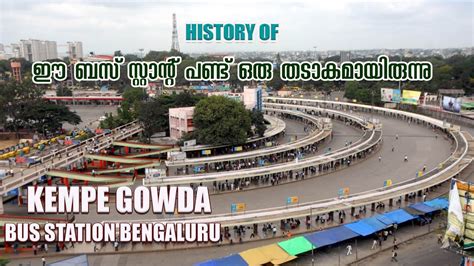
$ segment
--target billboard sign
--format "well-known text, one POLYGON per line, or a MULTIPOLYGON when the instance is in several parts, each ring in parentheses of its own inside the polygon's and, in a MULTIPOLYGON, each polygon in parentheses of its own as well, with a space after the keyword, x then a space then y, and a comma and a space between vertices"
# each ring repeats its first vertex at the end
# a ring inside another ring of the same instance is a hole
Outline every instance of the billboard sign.
POLYGON ((184 141, 183 145, 184 147, 195 146, 197 144, 196 139, 191 139, 193 140, 184 141))
POLYGON ((170 151, 172 152, 168 152, 168 160, 174 161, 185 160, 186 158, 186 152, 170 151))
POLYGON ((401 99, 401 96, 400 89, 381 88, 381 101, 384 102, 396 103, 400 103, 401 99))
POLYGON ((146 168, 145 171, 145 175, 147 179, 154 179, 166 177, 166 169, 160 169, 150 168, 146 168))
POLYGON ((340 198, 345 197, 347 197, 349 195, 350 191, 351 190, 347 187, 343 188, 340 188, 338 191, 338 195, 340 198))
POLYGON ((447 111, 459 113, 461 110, 461 98, 455 98, 447 96, 443 96, 443 100, 442 105, 443 109, 447 111))
POLYGON ((392 180, 390 179, 388 179, 384 181, 384 187, 387 187, 392 185, 392 180))
POLYGON ((291 204, 298 203, 299 201, 299 200, 298 196, 290 196, 292 197, 288 197, 287 200, 287 204, 291 204))
POLYGON ((245 211, 246 207, 246 204, 244 203, 235 203, 231 204, 231 213, 240 212, 245 211))
POLYGON ((402 101, 400 101, 404 104, 418 105, 418 103, 421 93, 420 91, 407 90, 403 90, 402 97, 402 101))

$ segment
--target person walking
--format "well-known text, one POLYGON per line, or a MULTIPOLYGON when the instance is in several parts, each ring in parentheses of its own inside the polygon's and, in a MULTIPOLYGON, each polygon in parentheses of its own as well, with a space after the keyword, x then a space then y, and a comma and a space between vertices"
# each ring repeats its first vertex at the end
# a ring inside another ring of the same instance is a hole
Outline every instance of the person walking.
POLYGON ((394 250, 398 250, 398 243, 396 238, 394 236, 393 243, 393 248, 394 250))
POLYGON ((45 266, 46 265, 46 261, 44 257, 44 255, 41 259, 42 263, 43 266, 45 266))
POLYGON ((396 259, 397 255, 397 252, 394 250, 392 250, 392 254, 391 261, 394 262, 398 262, 397 257, 396 259))
POLYGON ((346 257, 347 256, 352 255, 352 247, 350 244, 346 247, 347 249, 346 257))
POLYGON ((408 161, 408 157, 409 156, 405 155, 404 160, 406 163, 408 161))
POLYGON ((373 250, 377 247, 378 243, 377 239, 374 239, 373 242, 371 249, 372 250, 373 250))
POLYGON ((379 162, 381 162, 382 158, 380 155, 378 159, 379 159, 379 162))

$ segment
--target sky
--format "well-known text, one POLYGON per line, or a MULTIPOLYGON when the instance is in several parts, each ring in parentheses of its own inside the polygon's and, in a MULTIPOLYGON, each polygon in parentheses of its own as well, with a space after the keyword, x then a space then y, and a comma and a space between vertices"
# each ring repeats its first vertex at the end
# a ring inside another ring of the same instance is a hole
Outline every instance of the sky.
POLYGON ((170 1, 148 0, 135 1, 129 0, 14 0, 0 0, 0 43, 5 44, 16 43, 21 39, 36 39, 57 41, 60 50, 67 41, 83 41, 84 53, 90 52, 110 54, 117 49, 127 53, 137 53, 141 48, 145 50, 167 50, 171 49, 172 25, 172 14, 176 12, 177 18, 180 50, 187 53, 220 53, 240 51, 337 50, 417 48, 454 48, 474 46, 474 0, 399 0, 395 1, 381 0, 364 1, 356 0, 285 1, 271 0, 204 0, 198 1, 184 0, 170 1), (214 42, 208 43, 192 43, 185 40, 185 23, 279 23, 279 33, 275 42, 267 43, 256 41, 245 43, 214 42))

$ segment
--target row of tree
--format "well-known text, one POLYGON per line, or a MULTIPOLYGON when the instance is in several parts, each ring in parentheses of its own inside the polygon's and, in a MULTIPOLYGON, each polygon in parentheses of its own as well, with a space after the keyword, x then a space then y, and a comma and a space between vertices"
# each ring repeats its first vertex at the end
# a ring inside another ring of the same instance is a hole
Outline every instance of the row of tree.
POLYGON ((257 135, 263 137, 266 127, 262 112, 247 110, 242 102, 236 101, 223 96, 211 96, 198 102, 195 108, 194 113, 193 120, 195 131, 186 137, 196 139, 199 144, 225 145, 236 145, 245 143, 248 138, 257 135))
POLYGON ((33 84, 31 81, 25 80, 21 83, 13 81, 7 82, 0 84, 0 122, 5 130, 11 131, 17 133, 21 131, 41 133, 46 136, 60 132, 64 123, 69 123, 73 125, 77 125, 81 122, 81 118, 75 113, 70 111, 67 106, 53 104, 42 99, 44 92, 44 87, 33 84))
POLYGON ((155 98, 147 98, 142 89, 130 88, 123 93, 124 100, 118 110, 117 115, 107 114, 105 120, 101 122, 101 127, 106 128, 113 128, 132 121, 138 119, 144 130, 143 132, 144 140, 149 142, 152 135, 159 132, 169 133, 169 109, 172 108, 196 106, 193 118, 195 131, 183 137, 185 139, 196 139, 199 144, 208 144, 217 145, 226 144, 231 145, 244 143, 250 137, 256 135, 263 136, 266 127, 262 112, 246 110, 243 103, 221 96, 206 97, 205 95, 186 92, 168 95, 161 95, 155 98))

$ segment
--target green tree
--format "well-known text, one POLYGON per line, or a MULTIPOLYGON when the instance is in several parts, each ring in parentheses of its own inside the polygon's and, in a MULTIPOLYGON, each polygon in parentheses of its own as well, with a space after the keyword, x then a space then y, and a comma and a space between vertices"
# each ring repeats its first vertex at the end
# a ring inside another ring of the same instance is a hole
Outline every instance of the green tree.
POLYGON ((25 108, 21 117, 28 127, 38 132, 44 133, 42 134, 47 136, 47 133, 54 133, 61 130, 63 124, 67 122, 72 125, 77 125, 82 121, 79 115, 73 112, 71 112, 67 106, 54 104, 40 101, 36 101, 38 102, 33 103, 25 108))
POLYGON ((106 119, 100 122, 100 127, 106 129, 111 129, 120 126, 121 124, 119 119, 111 113, 106 113, 105 115, 106 119))
POLYGON ((254 128, 255 134, 259 136, 259 137, 263 137, 265 132, 267 128, 264 118, 263 113, 257 110, 251 111, 249 110, 251 118, 252 125, 254 128))
POLYGON ((281 80, 280 75, 280 71, 278 70, 274 70, 273 76, 272 80, 268 81, 266 84, 266 85, 274 90, 278 90, 282 89, 285 85, 285 82, 281 80))
POLYGON ((122 102, 121 106, 117 111, 118 115, 117 119, 120 120, 120 124, 125 124, 130 122, 134 120, 138 117, 138 111, 142 102, 142 101, 146 100, 147 96, 146 92, 141 88, 135 88, 131 87, 127 88, 123 94, 124 101, 122 102))
POLYGON ((0 85, 0 121, 6 128, 18 133, 20 129, 34 130, 45 134, 49 132, 54 132, 61 129, 63 123, 67 122, 74 125, 81 122, 80 116, 72 112, 65 106, 55 105, 47 102, 42 99, 44 92, 42 87, 34 84, 29 80, 25 80, 21 84, 13 81, 0 85))
POLYGON ((73 94, 72 90, 70 88, 60 85, 59 84, 56 88, 56 96, 72 96, 73 94))
POLYGON ((138 119, 143 128, 143 136, 149 141, 153 134, 162 131, 166 132, 169 131, 168 122, 168 110, 167 106, 161 103, 159 99, 154 99, 151 101, 146 102, 141 105, 139 110, 138 119))
POLYGON ((222 96, 211 96, 200 101, 196 106, 193 117, 194 124, 195 128, 194 135, 199 143, 203 144, 218 145, 226 144, 227 145, 235 145, 244 143, 248 137, 248 133, 251 129, 251 118, 248 112, 242 103, 222 96))
POLYGON ((165 95, 161 95, 158 97, 142 104, 140 106, 138 114, 138 119, 143 127, 144 128, 143 135, 149 140, 154 133, 161 132, 169 132, 169 108, 194 106, 198 101, 205 97, 204 95, 195 95, 188 92, 184 92, 179 94, 165 95))

